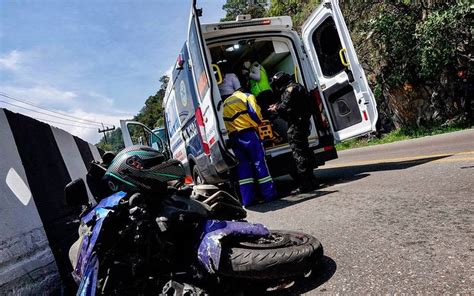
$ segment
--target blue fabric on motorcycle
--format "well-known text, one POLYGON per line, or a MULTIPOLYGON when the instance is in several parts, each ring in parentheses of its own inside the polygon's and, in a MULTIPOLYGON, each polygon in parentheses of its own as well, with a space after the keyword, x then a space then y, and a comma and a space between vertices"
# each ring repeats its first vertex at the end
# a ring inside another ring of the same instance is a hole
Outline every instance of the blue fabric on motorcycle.
POLYGON ((87 265, 78 290, 76 294, 78 296, 95 296, 97 281, 98 275, 98 271, 99 263, 96 255, 94 254, 89 260, 87 265))
POLYGON ((86 215, 82 217, 81 222, 86 223, 87 223, 92 219, 95 214, 95 210, 99 209, 100 208, 108 208, 116 206, 120 201, 122 199, 127 195, 125 192, 121 191, 103 199, 91 210, 86 215))
POLYGON ((102 209, 97 209, 97 220, 95 224, 87 246, 85 253, 82 253, 84 249, 83 246, 85 246, 84 241, 82 246, 81 245, 81 253, 79 257, 76 267, 76 274, 80 275, 84 274, 87 262, 89 262, 94 249, 95 244, 99 236, 101 228, 106 216, 112 210, 102 209))
POLYGON ((87 250, 89 245, 90 235, 85 235, 81 244, 79 253, 78 258, 76 262, 76 265, 72 274, 73 278, 74 279, 77 284, 81 281, 82 269, 82 263, 84 260, 85 255, 86 257, 87 250))
POLYGON ((205 225, 204 228, 204 233, 206 234, 216 230, 221 229, 226 227, 228 221, 222 220, 208 220, 205 225))
POLYGON ((276 198, 276 192, 273 181, 269 173, 266 163, 264 149, 261 142, 256 132, 252 129, 232 133, 230 137, 232 148, 238 160, 237 173, 240 191, 243 205, 246 206, 253 204, 255 199, 255 189, 258 186, 260 192, 265 201, 270 201, 276 198))
POLYGON ((85 234, 81 245, 76 265, 72 274, 75 281, 78 282, 83 278, 87 268, 86 264, 89 264, 93 251, 101 230, 102 225, 106 217, 111 210, 106 208, 111 208, 117 205, 127 194, 124 192, 118 192, 108 197, 103 199, 91 210, 81 218, 81 224, 88 224, 94 219, 95 221, 91 233, 85 234))
POLYGON ((215 273, 218 269, 220 263, 221 251, 221 239, 225 237, 232 236, 237 237, 241 236, 248 237, 264 237, 269 235, 269 232, 267 228, 261 224, 253 224, 246 222, 223 221, 215 220, 208 220, 204 228, 204 232, 205 234, 198 248, 198 259, 204 267, 209 273, 215 273))

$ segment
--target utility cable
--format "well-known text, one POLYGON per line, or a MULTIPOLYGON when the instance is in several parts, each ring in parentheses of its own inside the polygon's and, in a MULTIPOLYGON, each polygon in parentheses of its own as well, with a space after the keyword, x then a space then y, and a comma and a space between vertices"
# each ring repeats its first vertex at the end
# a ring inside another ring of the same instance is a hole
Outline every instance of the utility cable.
POLYGON ((31 117, 33 118, 40 121, 44 121, 55 124, 65 125, 75 127, 85 128, 97 130, 97 128, 96 127, 92 127, 82 126, 71 124, 58 122, 46 119, 37 118, 35 117, 31 117))
MULTIPOLYGON (((62 120, 66 120, 65 119, 60 117, 49 114, 39 111, 31 109, 21 106, 11 103, 1 100, 0 99, 0 103, 2 103, 10 105, 15 107, 24 109, 30 111, 50 116, 56 117, 62 120)), ((66 123, 59 122, 47 119, 40 119, 36 118, 34 119, 42 120, 58 124, 68 125, 71 126, 87 128, 94 129, 98 129, 98 127, 86 126, 82 125, 78 125, 66 123)), ((75 122, 82 124, 87 124, 82 122, 74 121, 70 120, 70 121, 75 122)))
MULTIPOLYGON (((102 126, 102 123, 96 121, 84 119, 74 116, 60 112, 49 109, 22 99, 15 98, 5 93, 1 92, 0 91, 0 96, 26 104, 43 110, 63 116, 67 117, 67 120, 70 120, 70 118, 73 118, 80 121, 84 121, 83 124, 92 124, 100 126, 102 126), (89 122, 91 123, 86 123, 89 122)), ((104 123, 106 125, 112 125, 114 124, 110 124, 104 123)))
POLYGON ((54 115, 50 114, 40 111, 28 108, 15 104, 1 100, 0 101, 2 103, 3 103, 20 108, 30 111, 34 112, 48 116, 54 117, 59 119, 68 121, 85 125, 94 126, 96 125, 92 124, 81 122, 75 120, 64 118, 54 115))

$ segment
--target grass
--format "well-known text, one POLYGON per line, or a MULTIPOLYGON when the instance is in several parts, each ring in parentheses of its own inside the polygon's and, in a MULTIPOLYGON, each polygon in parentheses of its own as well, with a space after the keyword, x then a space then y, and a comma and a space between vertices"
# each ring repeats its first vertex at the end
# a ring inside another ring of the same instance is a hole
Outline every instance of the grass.
POLYGON ((405 140, 441 134, 448 133, 465 129, 465 126, 457 125, 451 126, 442 126, 427 128, 403 128, 392 131, 379 137, 370 136, 346 141, 336 145, 336 149, 339 151, 356 148, 375 145, 390 143, 405 140))

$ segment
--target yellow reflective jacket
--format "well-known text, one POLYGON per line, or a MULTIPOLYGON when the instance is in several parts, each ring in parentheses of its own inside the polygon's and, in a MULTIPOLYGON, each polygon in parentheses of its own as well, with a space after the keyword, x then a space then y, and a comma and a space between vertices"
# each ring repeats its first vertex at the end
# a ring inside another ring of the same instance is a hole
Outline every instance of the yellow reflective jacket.
POLYGON ((223 112, 225 124, 229 134, 234 132, 239 131, 250 128, 254 128, 256 129, 261 122, 262 118, 260 107, 257 105, 256 101, 255 96, 251 94, 247 94, 240 91, 236 91, 224 101, 223 106, 223 112))

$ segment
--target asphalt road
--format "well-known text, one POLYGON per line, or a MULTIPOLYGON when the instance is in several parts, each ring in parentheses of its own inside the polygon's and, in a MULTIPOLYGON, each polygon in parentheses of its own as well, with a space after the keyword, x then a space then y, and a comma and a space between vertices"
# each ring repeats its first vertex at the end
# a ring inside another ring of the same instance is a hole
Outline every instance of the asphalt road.
MULTIPOLYGON (((416 294, 474 294, 474 129, 459 132, 340 152, 339 159, 329 162, 314 172, 324 186, 312 193, 299 196, 289 196, 273 202, 249 208, 249 221, 263 223, 273 229, 283 229, 303 231, 314 235, 322 242, 325 252, 324 263, 321 269, 309 278, 296 283, 292 288, 279 294, 290 295, 327 293, 332 294, 416 294)), ((276 183, 281 192, 288 192, 294 184, 287 178, 282 178, 276 183)))

